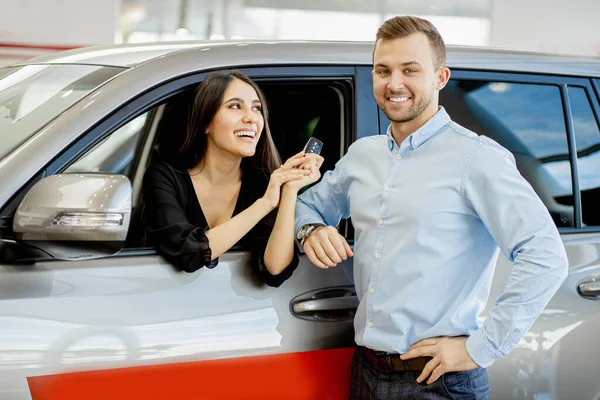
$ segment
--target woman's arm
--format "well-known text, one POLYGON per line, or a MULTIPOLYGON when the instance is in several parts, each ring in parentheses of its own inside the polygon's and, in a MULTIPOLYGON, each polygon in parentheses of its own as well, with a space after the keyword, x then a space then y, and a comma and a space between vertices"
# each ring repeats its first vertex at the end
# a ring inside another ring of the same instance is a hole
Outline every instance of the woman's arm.
POLYGON ((295 252, 294 229, 294 223, 296 200, 300 189, 305 186, 315 182, 320 178, 319 168, 323 161, 322 157, 315 155, 303 157, 304 163, 298 167, 311 173, 300 180, 290 181, 284 185, 275 223, 267 244, 264 257, 264 264, 269 273, 273 275, 278 275, 288 267, 292 262, 295 252))
MULTIPOLYGON (((282 167, 273 172, 270 178, 265 194, 257 200, 248 208, 226 222, 208 230, 206 234, 209 240, 213 259, 217 258, 228 250, 252 229, 256 225, 280 204, 282 193, 282 186, 288 182, 293 181, 301 181, 303 177, 309 176, 306 170, 282 167)), ((302 160, 298 159, 285 165, 299 165, 302 160)), ((293 208, 292 210, 292 224, 293 222, 293 208)))
POLYGON ((273 229, 269 237, 264 257, 264 264, 270 274, 274 275, 278 275, 289 266, 293 259, 295 250, 294 231, 294 219, 295 207, 298 191, 297 189, 284 186, 276 219, 273 229))
POLYGON ((260 221, 272 211, 275 207, 271 204, 263 197, 255 201, 252 205, 229 220, 217 226, 206 231, 206 235, 209 241, 212 254, 211 259, 215 259, 227 251, 233 246, 255 226, 260 221))

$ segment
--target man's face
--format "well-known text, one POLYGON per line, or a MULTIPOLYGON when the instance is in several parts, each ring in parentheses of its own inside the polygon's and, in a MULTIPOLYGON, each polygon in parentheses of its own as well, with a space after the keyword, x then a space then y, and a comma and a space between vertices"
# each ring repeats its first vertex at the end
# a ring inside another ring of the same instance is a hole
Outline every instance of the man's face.
POLYGON ((424 111, 431 109, 436 113, 438 105, 438 82, 440 73, 434 66, 432 48, 426 35, 422 33, 416 33, 403 38, 393 39, 380 39, 376 44, 374 52, 374 68, 372 74, 373 78, 374 96, 378 105, 392 122, 408 122, 420 116, 424 111))

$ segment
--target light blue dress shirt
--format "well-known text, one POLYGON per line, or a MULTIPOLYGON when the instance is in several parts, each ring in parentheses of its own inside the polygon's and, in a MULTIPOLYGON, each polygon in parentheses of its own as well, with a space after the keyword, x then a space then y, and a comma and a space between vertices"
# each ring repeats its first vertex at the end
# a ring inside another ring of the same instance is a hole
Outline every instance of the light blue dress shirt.
POLYGON ((452 121, 444 109, 440 108, 436 115, 397 146, 391 134, 366 137, 356 141, 332 171, 326 172, 320 182, 299 197, 296 208, 295 231, 308 222, 337 226, 342 218, 352 217, 355 234, 353 269, 355 285, 360 302, 354 322, 357 344, 381 351, 403 353, 415 342, 428 337, 468 335, 467 351, 476 363, 485 368, 506 354, 517 344, 566 278, 568 265, 564 246, 549 213, 530 185, 518 172, 512 154, 491 139, 477 135, 452 121), (488 299, 499 250, 514 264, 504 291, 483 323, 479 317, 488 299))

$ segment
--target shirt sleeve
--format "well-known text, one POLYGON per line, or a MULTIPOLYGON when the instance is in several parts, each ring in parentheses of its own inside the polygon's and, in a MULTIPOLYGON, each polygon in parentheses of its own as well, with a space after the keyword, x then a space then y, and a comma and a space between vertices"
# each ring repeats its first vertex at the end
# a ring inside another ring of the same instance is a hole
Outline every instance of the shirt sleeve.
POLYGON ((349 218, 350 214, 347 190, 345 186, 345 172, 348 161, 349 153, 338 161, 333 171, 327 171, 324 175, 320 182, 315 185, 299 196, 296 204, 295 215, 295 234, 304 225, 312 223, 318 223, 330 226, 337 226, 341 219, 349 218))
POLYGON ((472 153, 466 165, 461 189, 469 206, 481 220, 505 256, 513 265, 503 293, 497 300, 481 328, 472 334, 466 342, 467 351, 476 363, 482 367, 488 367, 497 359, 507 354, 519 342, 553 296, 567 276, 568 266, 565 249, 557 229, 547 209, 528 182, 522 177, 517 169, 513 155, 507 150, 488 138, 480 137, 477 147, 472 153))
POLYGON ((209 226, 196 226, 190 223, 183 207, 177 197, 182 191, 178 184, 178 180, 174 172, 168 167, 161 163, 149 166, 144 176, 143 187, 144 219, 148 237, 153 245, 161 255, 179 269, 188 272, 194 272, 204 266, 211 268, 216 266, 217 262, 211 262, 211 251, 208 239, 205 233, 209 226))
POLYGON ((289 265, 278 275, 272 275, 267 269, 264 263, 264 258, 267 245, 274 226, 277 215, 277 209, 275 209, 259 222, 249 233, 252 250, 252 266, 262 280, 268 285, 274 287, 278 287, 284 282, 291 277, 294 271, 297 267, 299 263, 298 248, 294 243, 294 255, 289 265))

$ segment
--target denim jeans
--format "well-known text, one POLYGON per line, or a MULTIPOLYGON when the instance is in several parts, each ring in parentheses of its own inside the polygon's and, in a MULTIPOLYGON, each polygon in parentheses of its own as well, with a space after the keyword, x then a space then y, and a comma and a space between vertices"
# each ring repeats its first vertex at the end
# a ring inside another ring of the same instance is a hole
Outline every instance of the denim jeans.
POLYGON ((415 400, 437 400, 446 399, 469 400, 487 400, 489 389, 487 371, 483 368, 467 371, 446 373, 432 384, 428 385, 424 382, 420 384, 415 381, 421 372, 415 371, 389 372, 379 372, 358 350, 354 355, 352 362, 351 387, 350 400, 394 400, 398 399, 415 400))

